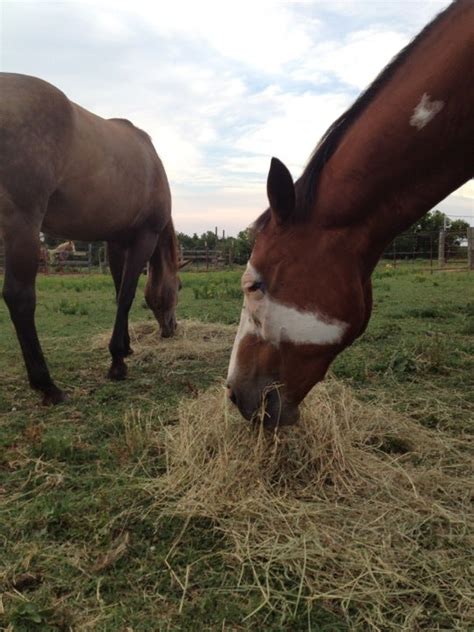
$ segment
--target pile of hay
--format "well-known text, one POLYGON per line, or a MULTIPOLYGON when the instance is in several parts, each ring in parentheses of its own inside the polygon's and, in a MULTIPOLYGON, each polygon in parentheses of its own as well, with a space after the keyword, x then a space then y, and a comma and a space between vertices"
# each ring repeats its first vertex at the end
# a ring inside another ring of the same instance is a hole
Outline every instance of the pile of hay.
POLYGON ((349 389, 333 379, 317 387, 307 399, 299 425, 271 434, 252 428, 227 406, 222 387, 212 389, 193 400, 182 401, 177 425, 161 427, 154 440, 166 461, 166 473, 148 484, 163 515, 179 515, 186 518, 207 517, 227 537, 229 562, 240 567, 241 590, 257 587, 261 594, 261 607, 280 612, 283 622, 301 607, 331 609, 346 619, 351 629, 369 630, 468 629, 474 624, 472 585, 469 578, 470 554, 469 524, 473 525, 469 494, 472 490, 471 463, 465 446, 456 440, 424 428, 390 409, 360 403, 349 389))
MULTIPOLYGON (((208 363, 212 362, 213 358, 227 352, 231 349, 235 335, 236 327, 234 326, 188 320, 179 321, 176 333, 172 338, 161 339, 159 325, 153 320, 130 324, 129 330, 132 348, 134 352, 132 363, 137 366, 143 363, 153 363, 154 361, 161 366, 174 365, 184 360, 202 360, 208 363)), ((107 349, 112 332, 98 334, 92 341, 92 349, 107 349)))

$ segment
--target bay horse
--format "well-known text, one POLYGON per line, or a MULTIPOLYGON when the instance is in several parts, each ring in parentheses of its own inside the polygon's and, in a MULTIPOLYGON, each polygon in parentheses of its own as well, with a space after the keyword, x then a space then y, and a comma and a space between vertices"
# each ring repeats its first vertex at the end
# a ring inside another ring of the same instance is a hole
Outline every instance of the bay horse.
POLYGON ((286 166, 276 158, 272 158, 267 181, 269 207, 254 224, 255 242, 242 282, 244 305, 230 360, 227 382, 228 394, 246 419, 261 419, 268 428, 297 422, 299 404, 315 384, 323 379, 333 359, 365 331, 372 311, 371 274, 388 243, 474 174, 474 1, 457 0, 431 22, 381 73, 352 106, 329 127, 295 185, 286 166))
POLYGON ((176 328, 175 311, 178 289, 178 250, 171 214, 171 194, 165 170, 148 135, 126 119, 104 119, 71 102, 60 90, 37 78, 18 74, 0 73, 0 235, 5 245, 5 272, 3 292, 21 347, 30 385, 42 393, 44 404, 55 404, 65 400, 65 393, 52 381, 40 344, 35 325, 35 281, 39 260, 41 231, 75 240, 107 242, 110 268, 116 290, 117 312, 109 348, 112 358, 109 377, 116 380, 125 378, 127 369, 124 358, 132 352, 128 330, 128 317, 141 271, 147 262, 149 270, 145 292, 146 301, 160 324, 162 336, 172 336, 176 328))

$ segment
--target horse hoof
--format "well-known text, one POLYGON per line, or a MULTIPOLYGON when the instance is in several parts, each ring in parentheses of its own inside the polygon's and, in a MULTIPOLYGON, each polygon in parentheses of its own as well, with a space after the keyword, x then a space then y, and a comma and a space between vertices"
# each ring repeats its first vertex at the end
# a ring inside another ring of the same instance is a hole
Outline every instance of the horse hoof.
POLYGON ((176 328, 169 328, 165 329, 162 329, 161 332, 161 338, 165 338, 164 339, 173 337, 174 336, 176 332, 176 328))
POLYGON ((108 378, 115 381, 120 381, 126 379, 127 373, 127 368, 124 363, 119 365, 112 365, 109 370, 108 374, 108 378))
POLYGON ((43 394, 43 398, 42 403, 44 406, 48 406, 55 405, 68 401, 68 395, 55 386, 43 394))

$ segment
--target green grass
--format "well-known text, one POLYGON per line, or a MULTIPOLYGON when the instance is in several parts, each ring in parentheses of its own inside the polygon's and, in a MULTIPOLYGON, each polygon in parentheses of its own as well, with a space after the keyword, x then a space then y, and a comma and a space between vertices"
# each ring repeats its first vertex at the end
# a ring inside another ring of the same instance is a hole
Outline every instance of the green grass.
MULTIPOLYGON (((309 612, 297 610, 283 622, 269 609, 264 608, 249 620, 244 619, 260 605, 261 595, 242 577, 239 589, 235 571, 222 554, 228 544, 207 520, 196 520, 186 526, 180 518, 161 518, 143 483, 163 471, 162 455, 154 453, 146 439, 152 419, 159 417, 165 425, 174 421, 176 402, 203 390, 226 374, 227 351, 208 363, 191 359, 171 368, 129 358, 129 380, 118 384, 106 380, 109 358, 106 349, 93 344, 94 338, 111 328, 116 308, 111 277, 93 275, 39 277, 37 325, 53 377, 72 395, 69 404, 54 408, 41 408, 38 397, 28 389, 18 347, 4 302, 0 302, 0 535, 1 625, 10 630, 187 630, 300 630, 341 631, 350 629, 341 614, 320 603, 309 612)), ((465 439, 472 430, 474 382, 474 303, 472 299, 473 276, 467 273, 429 275, 407 267, 389 269, 381 267, 374 275, 374 313, 366 334, 334 362, 333 373, 351 385, 362 400, 388 403, 425 425, 465 439)), ((240 314, 239 270, 227 272, 184 273, 178 317, 236 325, 240 314)), ((131 316, 132 322, 153 318, 143 305, 143 277, 131 316)), ((386 450, 399 451, 400 446, 389 446, 386 450)))

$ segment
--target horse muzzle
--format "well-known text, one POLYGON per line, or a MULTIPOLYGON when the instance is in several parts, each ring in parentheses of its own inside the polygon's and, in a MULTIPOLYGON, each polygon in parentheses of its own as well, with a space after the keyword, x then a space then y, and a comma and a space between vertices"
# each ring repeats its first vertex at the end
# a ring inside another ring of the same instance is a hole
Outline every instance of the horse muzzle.
POLYGON ((177 322, 174 316, 168 318, 160 324, 161 332, 161 338, 168 338, 174 336, 177 328, 177 322))
POLYGON ((229 384, 227 386, 227 394, 229 398, 237 407, 242 415, 245 419, 254 423, 262 423, 265 429, 272 430, 280 426, 293 425, 299 420, 299 410, 297 405, 292 404, 286 400, 278 387, 267 387, 256 393, 240 391, 229 384))

